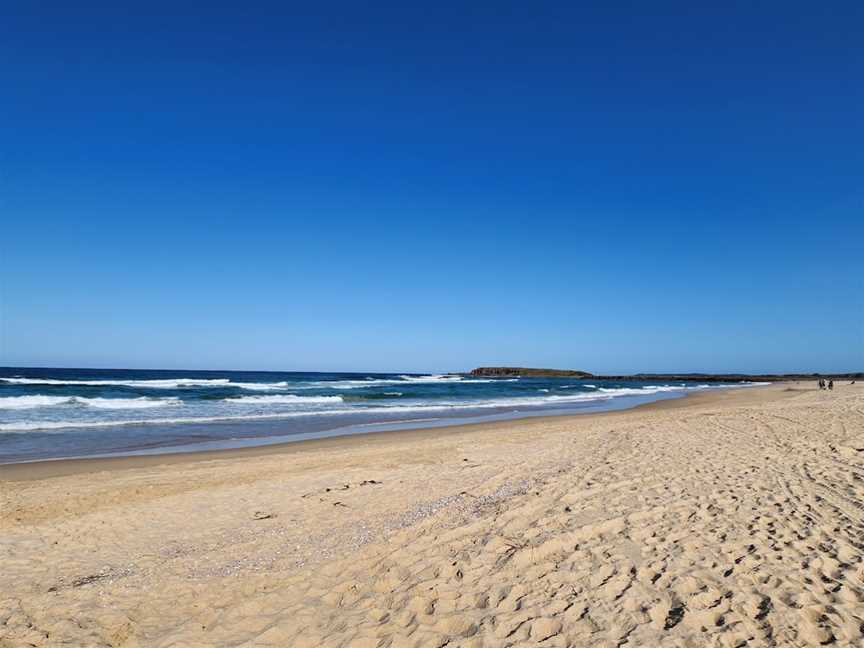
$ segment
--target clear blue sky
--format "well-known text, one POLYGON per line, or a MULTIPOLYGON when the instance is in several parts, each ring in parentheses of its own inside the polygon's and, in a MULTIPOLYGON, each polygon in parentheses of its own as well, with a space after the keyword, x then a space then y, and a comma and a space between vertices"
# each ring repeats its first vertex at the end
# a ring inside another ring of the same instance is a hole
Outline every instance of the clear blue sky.
POLYGON ((226 3, 21 3, 5 6, 0 27, 0 238, 0 365, 320 370, 460 370, 484 363, 582 368, 596 372, 862 370, 864 361, 864 2, 776 2, 582 3, 226 3))

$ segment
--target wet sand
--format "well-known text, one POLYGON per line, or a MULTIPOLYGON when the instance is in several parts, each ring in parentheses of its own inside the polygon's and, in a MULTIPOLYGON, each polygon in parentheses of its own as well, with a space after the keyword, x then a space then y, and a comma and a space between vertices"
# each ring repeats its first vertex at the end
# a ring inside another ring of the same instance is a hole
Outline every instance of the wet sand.
POLYGON ((820 392, 805 383, 705 393, 622 412, 383 433, 206 453, 47 462, 0 467, 0 646, 544 646, 861 645, 864 620, 864 387, 841 385, 833 392, 820 392))

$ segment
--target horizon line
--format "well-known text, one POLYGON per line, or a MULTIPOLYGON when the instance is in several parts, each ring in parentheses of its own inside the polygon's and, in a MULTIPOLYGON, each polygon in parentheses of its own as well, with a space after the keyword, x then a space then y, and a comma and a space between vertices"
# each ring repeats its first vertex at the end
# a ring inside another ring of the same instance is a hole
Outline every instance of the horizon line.
MULTIPOLYGON (((396 370, 392 371, 372 370, 334 371, 311 370, 243 369, 182 369, 160 368, 110 367, 60 366, 12 366, 0 365, 0 370, 50 370, 54 369, 67 370, 183 372, 230 372, 263 373, 352 374, 378 374, 387 375, 391 374, 420 375, 458 375, 469 374, 473 369, 454 371, 430 371, 396 370)), ((517 369, 540 369, 552 371, 583 371, 592 375, 588 378, 652 376, 721 376, 786 377, 834 375, 847 376, 864 375, 864 369, 855 371, 803 371, 778 373, 773 371, 761 372, 721 371, 646 371, 593 374, 591 371, 542 367, 533 367, 517 365, 481 365, 474 368, 489 367, 503 367, 517 369)))

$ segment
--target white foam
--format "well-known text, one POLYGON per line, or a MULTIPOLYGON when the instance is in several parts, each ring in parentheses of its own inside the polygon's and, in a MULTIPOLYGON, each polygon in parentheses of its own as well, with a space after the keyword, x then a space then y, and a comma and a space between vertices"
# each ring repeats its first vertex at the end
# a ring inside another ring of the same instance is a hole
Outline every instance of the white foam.
POLYGON ((513 382, 519 379, 483 379, 465 378, 459 375, 447 374, 437 374, 414 376, 405 374, 395 378, 330 381, 318 381, 303 383, 291 383, 284 381, 269 383, 245 382, 234 382, 227 378, 209 379, 186 378, 142 380, 63 380, 47 378, 0 378, 0 384, 31 385, 102 386, 121 386, 137 388, 154 389, 212 388, 236 388, 255 391, 276 391, 290 388, 299 389, 327 388, 338 389, 350 389, 410 383, 423 384, 450 383, 471 384, 501 382, 513 382))
POLYGON ((289 383, 285 381, 274 383, 257 383, 235 382, 228 382, 225 386, 238 388, 247 390, 260 391, 272 391, 283 390, 289 387, 289 383))
POLYGON ((232 382, 229 378, 209 379, 197 379, 193 378, 185 379, 135 380, 62 380, 46 378, 0 378, 0 383, 20 385, 55 385, 78 386, 120 386, 140 388, 167 389, 222 387, 233 387, 250 390, 267 391, 287 388, 290 384, 284 381, 275 383, 260 383, 232 382))
POLYGON ((343 403, 342 396, 309 396, 309 397, 287 394, 284 395, 244 396, 240 397, 223 399, 225 402, 241 404, 257 405, 278 404, 314 404, 343 403))
POLYGON ((46 378, 0 378, 0 382, 23 385, 50 385, 123 386, 161 388, 172 388, 192 386, 224 386, 230 383, 230 379, 174 379, 152 380, 62 380, 46 378))
MULTIPOLYGON (((596 391, 565 395, 505 398, 492 400, 423 402, 384 406, 368 406, 360 404, 351 407, 284 410, 280 412, 237 415, 228 414, 196 417, 98 421, 87 420, 61 421, 24 421, 0 424, 0 432, 23 432, 36 430, 57 431, 68 428, 96 428, 128 425, 175 424, 188 424, 302 417, 356 414, 416 413, 459 410, 506 409, 529 407, 541 409, 544 404, 560 404, 610 400, 624 396, 648 395, 664 392, 706 388, 702 386, 662 386, 653 385, 640 388, 604 388, 596 391)), ((225 400, 247 404, 289 403, 294 404, 321 404, 343 402, 340 396, 316 396, 304 397, 286 394, 282 395, 251 396, 225 400)), ((62 404, 60 400, 75 401, 92 405, 92 401, 134 402, 133 408, 137 408, 142 401, 161 403, 180 402, 174 399, 92 399, 35 396, 31 397, 9 397, 3 400, 27 398, 52 398, 61 399, 51 404, 62 404)), ((729 385, 717 385, 716 388, 729 388, 729 385)), ((741 387, 754 385, 750 383, 741 387)))
POLYGON ((30 396, 0 397, 0 409, 30 409, 50 407, 55 407, 61 405, 79 405, 103 409, 147 409, 181 402, 177 398, 155 399, 144 397, 128 399, 116 398, 89 398, 74 396, 61 396, 31 395, 30 396))
POLYGON ((0 409, 28 409, 54 406, 71 402, 71 397, 36 395, 19 396, 5 397, 0 398, 0 409))
POLYGON ((153 399, 144 397, 127 399, 117 398, 93 398, 75 397, 73 402, 100 409, 108 409, 112 410, 121 409, 148 409, 172 405, 177 405, 183 402, 176 398, 153 399))
POLYGON ((400 380, 407 382, 427 384, 442 383, 476 384, 481 383, 506 382, 516 382, 519 378, 510 378, 506 379, 498 378, 466 378, 460 375, 454 374, 434 374, 430 375, 423 375, 419 376, 403 375, 399 376, 400 380))
POLYGON ((296 385, 295 388, 300 389, 335 389, 340 390, 366 388, 379 386, 404 385, 405 381, 398 379, 366 379, 363 380, 325 381, 312 382, 305 385, 296 385))
POLYGON ((64 429, 117 427, 128 425, 140 425, 159 424, 163 425, 176 424, 188 424, 238 420, 249 420, 265 418, 279 418, 285 416, 284 414, 269 415, 222 417, 217 416, 208 417, 172 418, 126 420, 94 421, 79 420, 71 421, 42 421, 22 422, 6 424, 0 424, 0 432, 12 433, 17 432, 40 431, 60 431, 64 429))
POLYGON ((401 375, 396 379, 388 378, 381 379, 369 378, 361 380, 317 381, 304 385, 300 384, 294 385, 294 389, 315 389, 324 388, 340 390, 367 388, 381 386, 405 385, 406 383, 417 384, 439 384, 458 383, 458 385, 499 382, 513 382, 519 379, 479 379, 467 378, 457 375, 434 374, 419 376, 401 375))
POLYGON ((423 375, 419 376, 405 375, 399 375, 399 378, 405 381, 412 382, 432 383, 439 382, 463 382, 463 377, 459 375, 445 374, 433 374, 431 375, 423 375))
POLYGON ((483 404, 458 406, 450 404, 432 406, 404 406, 328 409, 300 411, 285 411, 277 413, 264 413, 241 415, 233 415, 125 420, 97 421, 76 420, 64 421, 37 421, 0 424, 0 432, 22 432, 40 430, 46 431, 79 428, 96 428, 135 425, 155 425, 194 424, 221 422, 267 420, 326 415, 340 415, 364 413, 374 413, 438 411, 473 407, 484 408, 483 404))
POLYGON ((681 387, 665 386, 647 386, 640 388, 598 388, 597 392, 608 394, 615 396, 638 395, 648 395, 656 393, 681 391, 686 388, 681 387))
POLYGON ((37 430, 54 430, 66 428, 84 428, 132 425, 169 424, 189 424, 213 422, 291 418, 309 416, 361 414, 403 413, 502 408, 509 408, 521 406, 537 406, 547 402, 575 402, 608 399, 612 396, 593 394, 581 394, 570 396, 525 397, 487 401, 450 401, 431 404, 412 404, 381 406, 365 406, 287 411, 276 413, 261 413, 242 415, 220 415, 197 417, 99 421, 53 421, 0 424, 0 432, 19 432, 37 430))

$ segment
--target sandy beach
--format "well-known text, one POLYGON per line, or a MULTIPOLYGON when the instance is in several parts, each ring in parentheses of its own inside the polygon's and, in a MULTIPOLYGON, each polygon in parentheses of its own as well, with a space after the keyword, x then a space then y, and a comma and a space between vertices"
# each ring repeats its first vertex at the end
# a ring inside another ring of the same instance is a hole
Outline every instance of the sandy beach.
POLYGON ((444 646, 861 646, 864 637, 864 385, 839 384, 833 392, 815 390, 815 384, 792 384, 705 393, 621 412, 378 434, 207 454, 56 462, 0 467, 0 647, 31 646, 344 646, 359 647, 444 646))

